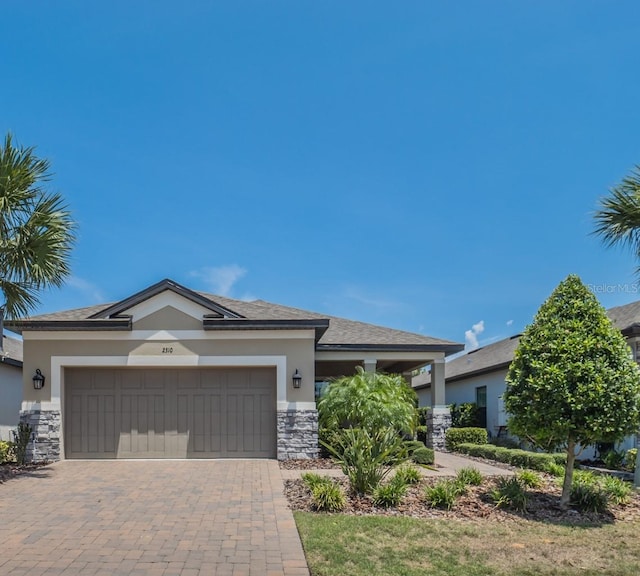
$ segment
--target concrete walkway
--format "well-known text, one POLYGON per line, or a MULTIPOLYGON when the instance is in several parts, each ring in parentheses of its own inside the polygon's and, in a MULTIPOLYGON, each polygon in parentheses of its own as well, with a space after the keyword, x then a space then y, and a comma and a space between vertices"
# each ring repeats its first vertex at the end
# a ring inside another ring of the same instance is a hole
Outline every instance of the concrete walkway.
POLYGON ((165 460, 161 461, 63 461, 45 467, 32 476, 22 476, 0 485, 0 575, 5 576, 205 576, 273 575, 308 576, 308 570, 297 529, 283 493, 282 477, 277 462, 272 460, 165 460))
MULTIPOLYGON (((428 477, 452 477, 456 475, 458 470, 467 467, 473 467, 480 471, 483 476, 510 476, 514 474, 513 471, 488 464, 488 463, 472 460, 463 456, 456 454, 441 452, 435 452, 436 469, 432 470, 427 468, 419 468, 423 476, 428 477)), ((341 469, 319 469, 317 470, 309 470, 305 472, 314 472, 328 476, 335 477, 343 477, 341 469)), ((283 479, 293 479, 300 478, 304 470, 281 470, 283 479)))

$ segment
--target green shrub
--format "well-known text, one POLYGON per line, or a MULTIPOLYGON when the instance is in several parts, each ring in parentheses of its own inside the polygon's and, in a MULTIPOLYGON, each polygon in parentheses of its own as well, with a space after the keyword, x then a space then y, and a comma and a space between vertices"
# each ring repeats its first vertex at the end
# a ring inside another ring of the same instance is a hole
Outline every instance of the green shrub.
POLYGON ((602 456, 602 460, 607 468, 613 470, 618 470, 622 469, 623 464, 625 456, 625 453, 614 449, 607 452, 602 456))
POLYGON ((479 445, 468 443, 462 443, 457 446, 456 451, 462 453, 472 456, 494 460, 522 468, 527 468, 544 472, 557 471, 555 467, 563 464, 566 460, 566 454, 558 453, 553 454, 532 452, 519 449, 510 449, 489 444, 479 445))
POLYGON ((421 443, 426 444, 427 440, 427 431, 428 429, 426 425, 420 425, 416 427, 416 434, 417 440, 423 442, 421 443))
POLYGON ((319 485, 323 484, 332 483, 332 479, 326 476, 315 473, 309 472, 301 474, 301 478, 304 484, 312 491, 319 485))
POLYGON ((463 485, 473 485, 477 486, 482 484, 483 479, 482 475, 478 469, 471 467, 461 468, 457 473, 456 480, 463 485))
POLYGON ((564 476, 565 472, 565 468, 561 465, 554 463, 549 463, 543 471, 556 477, 560 478, 564 476))
POLYGON ((337 512, 344 509, 346 502, 345 494, 340 485, 333 480, 328 482, 321 482, 316 485, 312 491, 314 508, 319 511, 332 512, 337 512))
POLYGON ((344 474, 348 477, 352 490, 360 494, 371 494, 394 467, 405 462, 409 458, 403 441, 399 436, 396 430, 390 428, 377 430, 372 432, 358 428, 348 428, 340 431, 336 436, 336 446, 326 446, 341 467, 344 474))
POLYGON ((417 464, 426 465, 433 465, 435 457, 433 449, 427 448, 426 447, 415 450, 411 456, 412 461, 417 464))
POLYGON ((542 480, 540 476, 535 472, 531 470, 520 470, 516 475, 516 477, 520 483, 524 486, 528 488, 538 488, 542 486, 542 480))
POLYGON ((519 443, 516 439, 509 437, 494 437, 489 440, 489 443, 499 447, 502 447, 510 449, 516 449, 520 447, 519 443))
POLYGON ((450 428, 446 431, 445 440, 445 446, 448 450, 455 451, 458 445, 463 443, 482 444, 480 445, 487 444, 488 437, 486 429, 473 427, 471 428, 450 428))
POLYGON ((632 488, 630 484, 619 478, 607 475, 604 475, 601 480, 601 486, 607 497, 610 502, 618 506, 627 504, 630 500, 632 492, 632 488))
POLYGON ((0 464, 8 462, 12 462, 14 459, 14 446, 12 442, 4 441, 0 441, 0 464))
POLYGON ((637 449, 633 448, 626 451, 624 465, 625 470, 633 472, 635 470, 637 455, 637 449))
POLYGON ((475 403, 467 403, 455 404, 456 403, 449 405, 453 428, 460 428, 479 427, 480 423, 480 415, 478 407, 475 403))
POLYGON ((575 471, 571 488, 570 497, 571 504, 582 511, 596 512, 598 513, 606 511, 608 507, 608 496, 593 474, 587 472, 575 471))
POLYGON ((424 494, 425 499, 430 506, 447 510, 451 510, 458 497, 464 493, 465 489, 460 483, 455 480, 448 479, 444 480, 440 480, 433 485, 426 488, 424 494))
POLYGON ((421 475, 418 469, 411 465, 403 465, 397 469, 394 478, 399 478, 403 483, 408 484, 415 484, 419 483, 421 479, 421 475))
POLYGON ((394 507, 398 505, 406 494, 407 490, 407 485, 402 478, 397 475, 388 483, 389 484, 378 486, 373 493, 373 502, 376 506, 385 507, 394 507))
POLYGON ((430 409, 429 407, 422 407, 417 409, 418 415, 418 425, 426 427, 427 425, 427 420, 430 409))
POLYGON ((14 445, 14 453, 16 461, 19 465, 25 464, 28 445, 31 440, 32 433, 32 429, 30 425, 22 422, 18 424, 16 438, 14 445))
POLYGON ((526 510, 528 499, 524 487, 517 477, 503 478, 498 479, 496 486, 489 494, 496 507, 503 508, 507 508, 522 512, 526 510))
POLYGON ((406 448, 409 455, 410 455, 417 449, 424 448, 426 447, 424 443, 418 440, 406 440, 404 443, 405 448, 406 448))

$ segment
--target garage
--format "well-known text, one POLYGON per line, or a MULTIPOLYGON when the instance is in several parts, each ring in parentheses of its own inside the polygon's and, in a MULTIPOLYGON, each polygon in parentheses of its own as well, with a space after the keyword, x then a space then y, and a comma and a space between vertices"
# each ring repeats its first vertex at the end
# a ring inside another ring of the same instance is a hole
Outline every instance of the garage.
POLYGON ((64 420, 66 458, 272 458, 276 456, 276 373, 274 368, 92 368, 65 368, 64 420))

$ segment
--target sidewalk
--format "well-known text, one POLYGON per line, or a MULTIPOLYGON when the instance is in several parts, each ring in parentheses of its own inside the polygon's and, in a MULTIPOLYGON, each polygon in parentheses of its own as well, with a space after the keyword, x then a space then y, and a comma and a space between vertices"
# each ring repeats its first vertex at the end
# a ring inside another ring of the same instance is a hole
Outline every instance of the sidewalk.
MULTIPOLYGON (((483 476, 513 476, 513 471, 502 468, 486 463, 470 459, 456 454, 441 452, 435 452, 435 470, 417 466, 424 477, 454 477, 461 468, 470 467, 475 468, 481 472, 483 476)), ((308 472, 313 472, 322 475, 333 477, 343 477, 341 469, 290 470, 281 469, 281 473, 284 480, 300 478, 303 473, 308 472)))

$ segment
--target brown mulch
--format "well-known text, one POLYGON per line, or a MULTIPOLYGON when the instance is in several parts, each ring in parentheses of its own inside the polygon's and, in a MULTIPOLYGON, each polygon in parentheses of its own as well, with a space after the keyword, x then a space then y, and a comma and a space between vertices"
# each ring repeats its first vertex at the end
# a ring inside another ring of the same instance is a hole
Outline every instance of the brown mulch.
MULTIPOLYGON (((468 486, 466 494, 459 497, 451 511, 433 508, 425 501, 423 495, 426 487, 435 483, 438 478, 425 478, 417 485, 409 486, 407 494, 399 506, 394 508, 381 508, 374 505, 371 496, 358 496, 349 492, 348 480, 344 479, 337 480, 342 486, 347 497, 347 504, 342 513, 352 515, 402 516, 416 518, 441 518, 480 522, 488 520, 499 522, 509 522, 523 519, 557 524, 586 525, 596 525, 607 524, 617 521, 640 521, 640 494, 634 494, 628 504, 623 506, 612 506, 610 512, 602 513, 583 513, 573 509, 563 510, 559 505, 561 491, 553 477, 545 477, 543 486, 538 489, 529 489, 527 511, 523 513, 497 508, 491 501, 488 494, 498 480, 490 478, 485 479, 481 486, 468 486)), ((285 493, 291 509, 310 512, 315 511, 310 492, 301 480, 286 480, 285 485, 285 493)))
POLYGON ((329 458, 316 458, 314 459, 295 459, 279 461, 279 465, 281 469, 292 470, 303 470, 326 469, 340 469, 339 465, 329 458))

